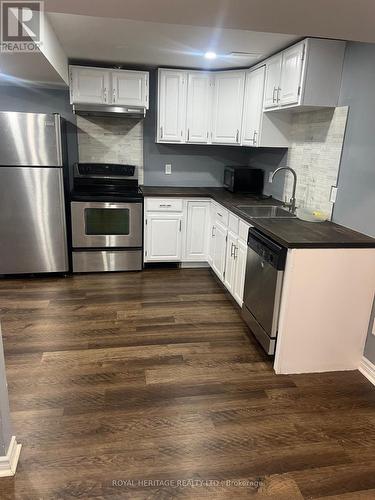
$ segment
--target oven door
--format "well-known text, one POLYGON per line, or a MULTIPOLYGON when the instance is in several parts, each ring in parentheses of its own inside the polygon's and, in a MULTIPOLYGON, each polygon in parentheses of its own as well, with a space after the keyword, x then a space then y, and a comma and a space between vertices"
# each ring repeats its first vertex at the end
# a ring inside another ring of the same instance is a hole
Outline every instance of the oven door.
POLYGON ((84 248, 89 247, 102 248, 125 247, 142 247, 142 203, 122 203, 100 202, 76 202, 71 202, 72 232, 72 244, 74 248, 84 248))

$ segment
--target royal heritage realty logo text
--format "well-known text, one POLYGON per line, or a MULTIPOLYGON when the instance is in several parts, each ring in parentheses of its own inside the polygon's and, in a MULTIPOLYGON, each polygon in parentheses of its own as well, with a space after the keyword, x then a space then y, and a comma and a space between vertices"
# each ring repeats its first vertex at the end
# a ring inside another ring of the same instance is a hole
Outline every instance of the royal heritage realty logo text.
POLYGON ((38 52, 42 44, 44 23, 44 6, 42 1, 33 1, 25 0, 23 1, 1 1, 1 51, 10 53, 29 52, 38 52))

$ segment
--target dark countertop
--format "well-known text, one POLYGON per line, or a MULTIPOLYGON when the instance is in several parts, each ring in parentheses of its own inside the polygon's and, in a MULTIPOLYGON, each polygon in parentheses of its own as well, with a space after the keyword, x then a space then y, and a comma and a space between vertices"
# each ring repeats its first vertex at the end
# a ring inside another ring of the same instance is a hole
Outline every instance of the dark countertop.
POLYGON ((244 214, 238 209, 238 205, 255 205, 259 204, 268 205, 282 205, 280 201, 272 199, 259 200, 253 197, 244 195, 231 193, 222 188, 184 187, 165 187, 143 186, 142 189, 145 197, 204 197, 211 198, 225 207, 282 245, 288 248, 375 248, 375 239, 365 235, 331 222, 315 223, 303 221, 298 219, 266 218, 252 218, 244 214))

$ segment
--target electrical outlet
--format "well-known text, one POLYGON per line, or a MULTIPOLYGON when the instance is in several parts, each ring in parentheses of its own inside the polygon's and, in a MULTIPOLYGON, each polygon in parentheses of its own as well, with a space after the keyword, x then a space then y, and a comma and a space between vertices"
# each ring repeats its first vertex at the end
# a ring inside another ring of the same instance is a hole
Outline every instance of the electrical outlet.
POLYGON ((268 182, 271 183, 272 183, 272 181, 273 171, 269 173, 269 175, 268 182))
POLYGON ((337 188, 336 186, 332 186, 331 188, 330 197, 330 201, 331 203, 335 203, 336 202, 337 192, 337 188))
POLYGON ((172 165, 170 164, 165 164, 165 174, 167 175, 169 175, 173 172, 171 171, 172 165))

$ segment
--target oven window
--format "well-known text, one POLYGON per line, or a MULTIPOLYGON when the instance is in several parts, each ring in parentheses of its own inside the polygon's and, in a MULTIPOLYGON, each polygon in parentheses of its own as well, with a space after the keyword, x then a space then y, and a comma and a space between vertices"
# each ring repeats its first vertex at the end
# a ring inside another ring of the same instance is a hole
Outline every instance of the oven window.
POLYGON ((85 208, 85 231, 86 235, 129 235, 129 220, 130 218, 129 209, 93 208, 85 208))

